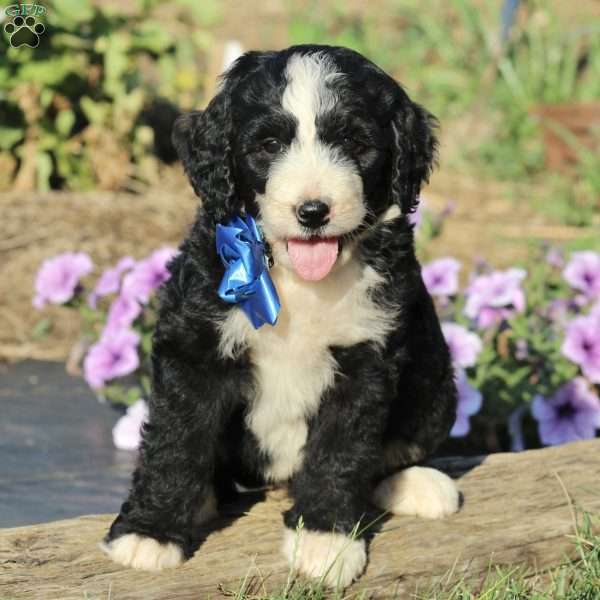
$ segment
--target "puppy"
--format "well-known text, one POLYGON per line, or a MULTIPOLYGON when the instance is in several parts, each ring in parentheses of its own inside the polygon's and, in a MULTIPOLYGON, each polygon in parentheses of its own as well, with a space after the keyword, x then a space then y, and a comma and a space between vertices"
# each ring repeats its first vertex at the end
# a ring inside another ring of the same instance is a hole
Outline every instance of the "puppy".
POLYGON ((198 545, 198 526, 210 519, 237 484, 253 487, 274 483, 288 484, 294 506, 284 513, 284 552, 294 570, 344 588, 363 572, 367 558, 361 523, 370 501, 393 513, 439 518, 458 510, 458 493, 451 479, 437 471, 417 466, 445 439, 455 419, 456 392, 449 354, 430 298, 421 279, 408 216, 416 207, 421 186, 428 178, 436 152, 435 119, 382 70, 356 52, 338 47, 303 45, 276 52, 250 52, 239 58, 223 77, 218 93, 206 109, 179 117, 172 138, 193 187, 202 200, 195 224, 170 267, 172 276, 160 293, 161 307, 153 345, 153 393, 132 489, 104 542, 104 550, 118 563, 140 569, 172 568, 192 556, 198 545), (225 269, 215 248, 215 227, 241 215, 252 215, 260 227, 273 260, 270 275, 282 303, 276 323, 255 328, 239 305, 224 303, 217 293, 225 269))

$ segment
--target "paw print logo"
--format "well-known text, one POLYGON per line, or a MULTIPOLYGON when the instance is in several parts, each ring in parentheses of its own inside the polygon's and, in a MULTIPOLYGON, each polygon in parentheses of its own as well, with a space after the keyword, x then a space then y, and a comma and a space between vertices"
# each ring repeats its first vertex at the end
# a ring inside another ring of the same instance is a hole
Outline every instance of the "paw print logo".
POLYGON ((16 48, 25 45, 35 49, 39 44, 39 36, 45 32, 45 25, 36 21, 35 17, 31 16, 24 18, 21 16, 16 16, 12 21, 4 25, 4 30, 9 37, 10 45, 16 48))

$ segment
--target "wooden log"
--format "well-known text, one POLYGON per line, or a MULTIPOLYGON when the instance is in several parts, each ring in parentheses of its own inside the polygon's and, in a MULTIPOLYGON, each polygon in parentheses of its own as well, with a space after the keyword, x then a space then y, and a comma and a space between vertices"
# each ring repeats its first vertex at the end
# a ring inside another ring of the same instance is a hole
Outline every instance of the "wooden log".
MULTIPOLYGON (((453 579, 478 580, 485 576, 491 564, 507 565, 522 564, 542 570, 564 563, 568 556, 573 556, 574 513, 579 510, 600 514, 600 439, 517 454, 499 454, 473 459, 444 459, 435 464, 456 477, 465 502, 459 513, 445 520, 427 521, 406 517, 396 517, 379 520, 371 542, 368 569, 351 591, 367 590, 372 597, 404 597, 418 589, 423 590, 451 572, 453 579)), ((200 599, 222 597, 237 590, 244 578, 256 594, 277 591, 288 579, 288 568, 280 552, 282 525, 280 512, 291 504, 283 490, 269 492, 267 499, 250 506, 228 506, 222 519, 215 525, 194 557, 179 569, 157 573, 147 573, 124 569, 109 561, 97 547, 113 516, 89 516, 46 524, 0 530, 0 598, 52 600, 200 599)))

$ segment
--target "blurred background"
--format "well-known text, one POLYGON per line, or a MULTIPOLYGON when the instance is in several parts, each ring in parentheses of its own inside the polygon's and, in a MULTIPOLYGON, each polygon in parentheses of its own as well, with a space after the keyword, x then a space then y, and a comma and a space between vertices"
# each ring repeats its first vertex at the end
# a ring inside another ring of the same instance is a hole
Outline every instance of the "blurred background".
MULTIPOLYGON (((13 474, 27 469, 20 460, 36 461, 55 442, 40 442, 39 430, 49 431, 36 406, 52 397, 61 414, 69 413, 78 396, 62 393, 67 389, 89 394, 87 409, 77 408, 74 428, 97 410, 96 399, 112 402, 121 411, 147 395, 152 305, 147 301, 128 324, 140 334, 139 362, 116 387, 82 384, 86 354, 100 338, 111 305, 93 306, 75 296, 95 286, 87 269, 65 301, 41 301, 42 311, 32 307, 37 275, 44 261, 67 252, 83 253, 94 262, 94 277, 126 255, 138 261, 160 248, 176 248, 192 220, 197 202, 173 153, 166 128, 175 111, 203 107, 213 95, 219 73, 241 50, 278 49, 296 43, 320 43, 349 46, 367 56, 400 81, 412 97, 440 119, 440 159, 416 219, 419 257, 425 265, 441 257, 453 257, 462 267, 458 276, 462 291, 438 295, 440 315, 478 336, 476 358, 463 364, 471 392, 462 417, 472 422, 447 450, 476 453, 530 447, 570 440, 544 437, 539 418, 529 408, 538 395, 548 400, 574 378, 583 379, 592 396, 600 377, 563 349, 569 321, 587 315, 600 293, 577 285, 563 270, 584 251, 590 257, 592 278, 600 240, 600 3, 596 0, 380 0, 235 2, 227 0, 120 1, 66 0, 40 3, 26 13, 7 2, 1 13, 0 58, 0 414, 1 449, 15 457, 13 474), (516 299, 491 327, 464 313, 473 277, 517 267, 528 273, 527 306, 516 299), (565 303, 562 320, 541 311, 559 300, 565 303), (52 365, 65 363, 76 379, 61 379, 52 365), (41 373, 51 373, 47 391, 34 391, 41 373), (36 397, 26 418, 26 399, 36 397)), ((78 444, 104 444, 99 464, 113 466, 111 427, 119 413, 110 414, 78 444)))
POLYGON ((37 48, 10 47, 5 33, 0 41, 0 189, 2 193, 0 284, 0 358, 64 358, 77 332, 77 323, 53 313, 53 335, 45 339, 39 316, 29 308, 33 278, 42 259, 60 251, 75 249, 90 252, 101 266, 134 249, 138 255, 165 242, 177 243, 193 214, 194 201, 160 127, 161 113, 170 109, 167 101, 185 110, 204 106, 214 90, 228 40, 237 40, 243 49, 271 49, 305 41, 345 45, 360 51, 394 75, 416 99, 440 119, 440 165, 424 195, 432 208, 441 209, 450 200, 452 212, 439 237, 425 247, 423 259, 447 251, 467 261, 484 258, 502 267, 525 257, 532 242, 547 240, 583 247, 599 244, 600 157, 598 149, 600 82, 600 5, 595 0, 521 2, 509 31, 503 29, 503 1, 396 0, 304 2, 265 1, 260 3, 216 1, 135 2, 64 0, 47 4, 47 14, 39 19, 46 27, 37 48))

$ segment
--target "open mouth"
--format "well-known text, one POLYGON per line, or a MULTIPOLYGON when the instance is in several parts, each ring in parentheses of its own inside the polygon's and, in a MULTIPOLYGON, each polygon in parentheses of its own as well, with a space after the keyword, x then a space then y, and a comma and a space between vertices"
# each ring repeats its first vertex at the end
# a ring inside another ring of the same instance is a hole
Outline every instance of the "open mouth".
POLYGON ((339 252, 340 244, 339 238, 335 237, 321 238, 320 236, 307 239, 294 238, 288 239, 287 246, 287 250, 294 270, 299 277, 308 281, 319 281, 325 278, 329 274, 335 263, 339 252))

